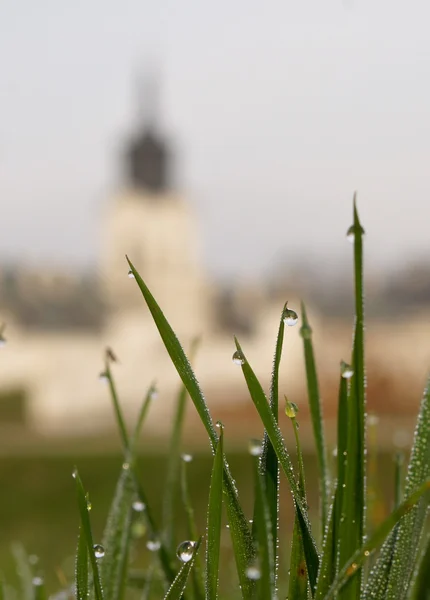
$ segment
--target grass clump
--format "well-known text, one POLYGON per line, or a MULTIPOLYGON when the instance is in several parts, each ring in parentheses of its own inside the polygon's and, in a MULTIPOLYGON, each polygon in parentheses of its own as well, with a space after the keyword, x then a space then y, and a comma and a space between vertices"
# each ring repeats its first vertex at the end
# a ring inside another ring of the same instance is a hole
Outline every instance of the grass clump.
MULTIPOLYGON (((153 385, 148 391, 133 432, 128 433, 111 370, 112 351, 107 351, 104 375, 107 379, 123 446, 124 460, 101 545, 94 545, 91 529, 89 501, 78 472, 74 472, 81 522, 76 557, 75 583, 69 594, 78 599, 121 600, 138 591, 137 598, 214 600, 220 596, 222 506, 226 510, 237 575, 237 583, 229 598, 270 600, 280 597, 280 582, 287 582, 289 600, 423 600, 430 597, 429 561, 430 541, 426 529, 430 490, 430 381, 424 391, 405 480, 401 486, 400 465, 396 472, 396 507, 370 536, 366 522, 366 413, 364 343, 363 268, 363 231, 354 197, 353 221, 347 235, 353 242, 355 299, 355 318, 351 356, 340 364, 336 473, 329 470, 311 328, 305 305, 301 305, 301 325, 309 402, 318 463, 320 502, 319 510, 318 545, 311 525, 306 495, 305 472, 300 444, 296 405, 285 398, 285 412, 290 421, 296 450, 297 466, 293 461, 278 423, 279 395, 279 370, 285 331, 300 320, 298 314, 285 304, 281 312, 276 343, 269 399, 265 393, 239 341, 235 339, 234 362, 240 366, 252 401, 259 415, 264 431, 263 439, 251 441, 249 449, 255 480, 254 508, 252 524, 246 519, 224 450, 224 429, 222 423, 214 423, 190 362, 157 302, 130 260, 129 267, 157 326, 162 340, 182 382, 169 452, 168 476, 163 499, 163 524, 156 524, 142 483, 137 462, 137 442, 154 393, 153 385), (180 457, 180 441, 187 393, 191 399, 206 430, 213 455, 213 465, 209 488, 206 531, 198 531, 187 483, 187 456, 180 457), (288 578, 279 564, 279 519, 280 501, 279 486, 281 474, 289 483, 295 512, 288 578), (143 518, 152 559, 145 570, 134 572, 129 566, 134 544, 133 529, 137 512, 143 518), (174 507, 179 498, 185 510, 189 538, 176 547, 174 507)), ((41 581, 27 583, 27 596, 42 598, 44 593, 41 581)), ((0 600, 5 595, 0 585, 0 600)))

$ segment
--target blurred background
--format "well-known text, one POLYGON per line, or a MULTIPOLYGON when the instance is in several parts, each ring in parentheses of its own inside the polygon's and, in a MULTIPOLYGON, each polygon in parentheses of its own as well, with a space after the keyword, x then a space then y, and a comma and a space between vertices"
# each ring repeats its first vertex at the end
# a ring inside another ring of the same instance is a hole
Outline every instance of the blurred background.
MULTIPOLYGON (((104 349, 111 346, 119 360, 112 366, 128 422, 132 423, 148 386, 156 380, 159 395, 152 408, 142 446, 145 475, 161 491, 165 456, 179 382, 134 281, 127 277, 126 253, 148 284, 186 349, 200 336, 195 368, 213 415, 225 423, 227 447, 236 459, 244 496, 249 487, 247 440, 262 433, 240 371, 231 361, 236 333, 254 369, 268 390, 276 333, 284 301, 297 311, 304 298, 312 325, 330 450, 334 448, 339 362, 350 358, 353 317, 352 248, 344 235, 352 220, 352 198, 355 190, 365 234, 366 331, 369 411, 373 417, 372 443, 388 475, 392 449, 408 447, 430 360, 430 199, 430 40, 428 33, 430 6, 425 2, 351 0, 322 2, 139 1, 41 2, 3 0, 0 4, 0 184, 1 219, 0 254, 0 397, 1 563, 13 578, 12 540, 21 540, 54 587, 61 584, 62 560, 73 554, 78 522, 71 470, 78 463, 92 496, 96 529, 101 529, 121 460, 109 394, 102 377, 104 349)), ((287 330, 280 391, 299 405, 300 430, 310 465, 314 463, 299 326, 287 330)), ((190 405, 185 426, 184 449, 196 454, 194 492, 203 519, 207 492, 196 484, 211 464, 204 431, 190 405)), ((378 515, 390 506, 391 486, 387 476, 386 501, 378 515)))

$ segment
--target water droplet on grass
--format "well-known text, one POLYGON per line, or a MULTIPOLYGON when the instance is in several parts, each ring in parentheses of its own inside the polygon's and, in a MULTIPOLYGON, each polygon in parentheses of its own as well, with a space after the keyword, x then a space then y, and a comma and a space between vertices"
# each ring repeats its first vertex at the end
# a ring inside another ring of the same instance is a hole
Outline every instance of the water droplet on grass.
POLYGON ((182 460, 186 463, 188 463, 192 462, 193 458, 192 454, 184 453, 181 455, 182 460))
POLYGON ((130 269, 127 274, 130 279, 135 279, 135 277, 133 271, 130 269))
POLYGON ((105 554, 105 550, 103 546, 99 544, 95 544, 93 547, 95 557, 101 559, 99 558, 103 558, 105 554))
POLYGON ((180 560, 185 563, 190 561, 193 557, 194 551, 196 547, 197 543, 196 542, 187 540, 178 545, 177 551, 177 555, 180 560))
POLYGON ((43 578, 39 576, 35 576, 32 580, 32 584, 37 587, 39 587, 43 585, 44 583, 43 578))
POLYGON ((108 376, 106 372, 101 372, 98 377, 100 382, 105 383, 109 382, 108 381, 108 376))
POLYGON ((353 376, 354 372, 353 367, 344 361, 341 361, 341 376, 345 379, 349 379, 353 376))
POLYGON ((237 365, 242 365, 246 362, 245 361, 241 353, 237 350, 233 353, 232 359, 233 363, 237 365))
POLYGON ((288 326, 295 326, 297 323, 299 318, 297 313, 293 310, 286 307, 284 310, 283 317, 284 324, 288 326))
POLYGON ((131 465, 127 462, 124 462, 122 465, 122 469, 125 470, 129 470, 130 466, 131 465))
POLYGON ((137 500, 132 503, 132 509, 137 512, 141 512, 145 510, 146 506, 142 501, 138 500, 137 500))
POLYGON ((261 577, 261 573, 260 569, 256 566, 254 565, 250 565, 246 570, 246 576, 251 580, 259 580, 261 577))
POLYGON ((293 402, 288 401, 285 397, 286 401, 285 412, 288 417, 292 419, 295 418, 299 410, 297 405, 293 402))
POLYGON ((251 439, 249 443, 249 453, 253 456, 261 456, 263 451, 261 440, 257 439, 251 439))
POLYGON ((148 540, 146 544, 147 549, 152 552, 155 552, 159 550, 161 546, 161 544, 159 540, 148 540))

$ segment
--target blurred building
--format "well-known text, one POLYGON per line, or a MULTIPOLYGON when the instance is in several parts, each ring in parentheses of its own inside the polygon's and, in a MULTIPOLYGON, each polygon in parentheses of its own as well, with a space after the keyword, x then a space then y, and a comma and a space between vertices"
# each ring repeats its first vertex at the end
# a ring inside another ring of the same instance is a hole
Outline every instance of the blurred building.
MULTIPOLYGON (((127 255, 142 276, 160 305, 185 348, 189 348, 195 335, 202 339, 194 368, 215 418, 229 418, 239 433, 255 415, 240 369, 230 361, 234 349, 233 334, 239 335, 250 362, 268 391, 277 328, 285 298, 298 310, 292 291, 279 282, 222 289, 209 280, 201 259, 199 225, 190 205, 172 183, 172 149, 151 118, 143 121, 134 138, 127 142, 123 158, 124 175, 122 187, 107 201, 101 222, 102 234, 98 272, 84 274, 34 270, 21 266, 0 269, 0 314, 7 327, 3 334, 8 341, 0 357, 0 421, 11 431, 27 430, 53 436, 78 436, 103 432, 113 427, 112 409, 108 391, 97 375, 103 368, 104 349, 111 346, 119 358, 118 364, 113 366, 121 399, 129 420, 135 415, 150 383, 157 381, 160 397, 151 410, 152 434, 162 435, 168 431, 179 379, 170 361, 135 281, 128 277, 127 255)), ((415 411, 429 360, 430 320, 411 314, 398 314, 398 321, 405 322, 403 329, 378 320, 368 323, 370 391, 374 409, 382 413, 409 414, 415 411), (417 399, 412 410, 409 401, 411 389, 417 399), (392 394, 389 406, 384 400, 387 390, 392 394)), ((350 356, 352 322, 341 318, 344 296, 337 296, 341 306, 332 314, 323 308, 328 289, 305 290, 305 296, 314 300, 310 307, 323 393, 326 399, 326 415, 334 417, 337 403, 337 385, 340 359, 350 356)), ((307 420, 305 380, 299 327, 288 328, 284 345, 281 390, 293 399, 302 401, 303 421, 307 420)))

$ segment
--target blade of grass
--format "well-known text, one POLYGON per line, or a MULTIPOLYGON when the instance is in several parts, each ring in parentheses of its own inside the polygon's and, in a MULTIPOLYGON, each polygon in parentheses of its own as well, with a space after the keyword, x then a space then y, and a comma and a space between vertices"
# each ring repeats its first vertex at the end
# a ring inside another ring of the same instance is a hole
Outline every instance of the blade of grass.
POLYGON ((20 582, 21 591, 23 600, 33 600, 33 585, 32 581, 33 577, 27 554, 24 547, 21 543, 16 542, 12 544, 12 552, 15 560, 20 582))
POLYGON ((172 584, 165 596, 164 600, 180 600, 182 597, 185 590, 190 572, 194 564, 195 559, 199 550, 201 542, 201 537, 197 542, 193 553, 193 557, 188 562, 184 563, 178 574, 172 584))
POLYGON ((80 477, 77 469, 75 469, 73 475, 76 484, 78 503, 81 521, 81 531, 86 541, 90 562, 92 570, 94 591, 96 600, 104 600, 100 574, 98 565, 94 550, 94 545, 88 509, 88 503, 86 494, 80 477))
POLYGON ((75 578, 76 594, 77 600, 88 600, 89 594, 88 549, 86 540, 82 530, 82 525, 80 528, 75 565, 75 578))
POLYGON ((313 345, 312 338, 312 330, 309 323, 304 302, 301 303, 302 325, 300 332, 303 339, 305 363, 307 386, 309 403, 314 434, 319 471, 320 491, 321 507, 320 505, 321 517, 321 540, 325 531, 327 519, 329 487, 329 476, 327 464, 327 455, 323 423, 323 417, 313 345))
POLYGON ((333 582, 336 572, 336 561, 337 549, 335 533, 335 526, 336 504, 338 500, 337 490, 336 488, 329 511, 327 525, 323 541, 322 551, 315 595, 313 600, 323 600, 333 582))
POLYGON ((216 600, 218 596, 219 574, 219 565, 221 530, 222 508, 222 490, 223 468, 223 429, 221 426, 219 439, 214 459, 210 485, 207 519, 206 569, 206 600, 216 600))
POLYGON ((421 500, 424 495, 428 496, 430 489, 430 479, 428 479, 401 503, 378 528, 375 532, 347 561, 336 578, 331 587, 323 600, 329 600, 339 597, 336 595, 347 582, 359 569, 377 547, 379 547, 390 532, 401 519, 405 519, 408 515, 421 500))
MULTIPOLYGON (((193 507, 191 502, 188 485, 187 470, 187 466, 190 462, 188 457, 182 460, 180 475, 180 477, 182 500, 186 516, 188 536, 190 540, 197 540, 198 536, 193 507)), ((196 600, 201 600, 205 597, 203 580, 202 575, 202 568, 199 556, 196 556, 194 568, 192 574, 193 587, 194 595, 196 600)))
POLYGON ((430 563, 430 535, 428 535, 426 543, 419 561, 414 583, 412 596, 411 600, 430 600, 430 571, 429 567, 430 563))
MULTIPOLYGON (((257 571, 253 574, 258 573, 259 575, 257 582, 257 597, 269 600, 275 600, 277 596, 275 570, 275 559, 273 550, 272 529, 271 515, 269 509, 267 499, 267 492, 265 488, 265 479, 260 471, 259 464, 259 455, 253 456, 254 468, 257 525, 256 536, 258 546, 257 559, 257 571)), ((248 577, 250 577, 250 571, 248 567, 248 577)), ((250 454, 254 454, 252 450, 250 454)))
MULTIPOLYGON (((365 427, 365 376, 364 353, 364 307, 363 284, 363 244, 362 240, 364 232, 359 219, 356 203, 356 194, 354 194, 353 209, 353 225, 351 231, 354 238, 354 273, 355 295, 355 320, 352 362, 352 376, 348 393, 347 424, 347 456, 345 474, 345 480, 343 486, 342 513, 340 527, 339 564, 341 569, 352 554, 361 547, 364 537, 364 521, 366 502, 366 450, 365 427)), ((360 596, 362 591, 362 577, 361 572, 357 571, 340 593, 339 600, 354 600, 360 596)))
POLYGON ((46 595, 45 585, 44 584, 43 579, 39 578, 34 578, 33 581, 33 599, 36 600, 46 600, 47 596, 46 595))
MULTIPOLYGON (((307 600, 308 594, 308 578, 306 565, 306 561, 298 517, 296 515, 294 524, 290 563, 289 591, 288 596, 291 600, 307 600)), ((295 437, 298 462, 298 483, 299 489, 303 503, 306 503, 305 474, 303 460, 298 432, 298 423, 296 419, 297 407, 295 404, 291 403, 285 397, 286 403, 285 412, 291 421, 295 437)))
MULTIPOLYGON (((167 474, 163 498, 163 527, 164 531, 163 538, 167 547, 172 554, 175 548, 174 529, 174 510, 178 485, 179 485, 180 473, 179 465, 180 463, 180 451, 183 426, 185 415, 187 396, 187 391, 185 386, 181 383, 176 404, 176 413, 174 418, 167 463, 167 474)), ((197 348, 198 341, 197 339, 192 342, 190 353, 190 360, 193 361, 197 348)))
POLYGON ((341 375, 339 385, 338 413, 337 426, 337 475, 336 498, 333 529, 334 542, 336 549, 336 574, 339 569, 339 553, 341 524, 343 505, 343 495, 345 483, 345 472, 347 461, 347 443, 348 421, 348 380, 341 375))
MULTIPOLYGON (((416 562, 419 547, 419 543, 423 530, 429 503, 423 499, 399 525, 389 577, 388 586, 390 593, 389 598, 400 600, 404 589, 409 586, 416 562)), ((405 484, 405 494, 408 494, 430 476, 430 377, 429 377, 420 408, 405 484)))
MULTIPOLYGON (((140 289, 153 318, 168 353, 192 400, 208 434, 212 449, 215 452, 217 437, 211 416, 201 390, 191 366, 180 343, 150 291, 127 256, 128 264, 140 289)), ((227 462, 224 456, 224 464, 223 487, 226 493, 226 506, 231 532, 238 575, 244 599, 252 596, 254 587, 253 582, 249 581, 245 574, 246 568, 254 556, 254 547, 251 532, 244 514, 239 502, 236 487, 227 462)))
MULTIPOLYGON (((279 519, 279 479, 280 477, 279 464, 275 451, 266 431, 265 430, 263 440, 263 450, 260 462, 260 471, 265 479, 265 485, 268 509, 270 513, 272 534, 273 550, 275 562, 275 581, 278 577, 279 519)), ((270 406, 276 422, 278 422, 278 412, 279 408, 278 404, 279 392, 279 370, 282 353, 285 326, 284 321, 284 314, 287 307, 287 302, 283 308, 277 334, 275 353, 274 357, 270 391, 270 406)), ((256 538, 256 530, 258 523, 258 519, 255 506, 254 510, 253 527, 253 537, 256 538)))
POLYGON ((237 339, 235 338, 236 347, 242 362, 241 367, 252 399, 277 455, 280 464, 287 478, 292 492, 303 541, 305 555, 311 589, 314 590, 315 588, 319 559, 315 542, 312 536, 310 524, 307 512, 307 508, 302 501, 300 491, 294 475, 292 462, 286 448, 282 434, 271 410, 261 385, 247 360, 237 339))

